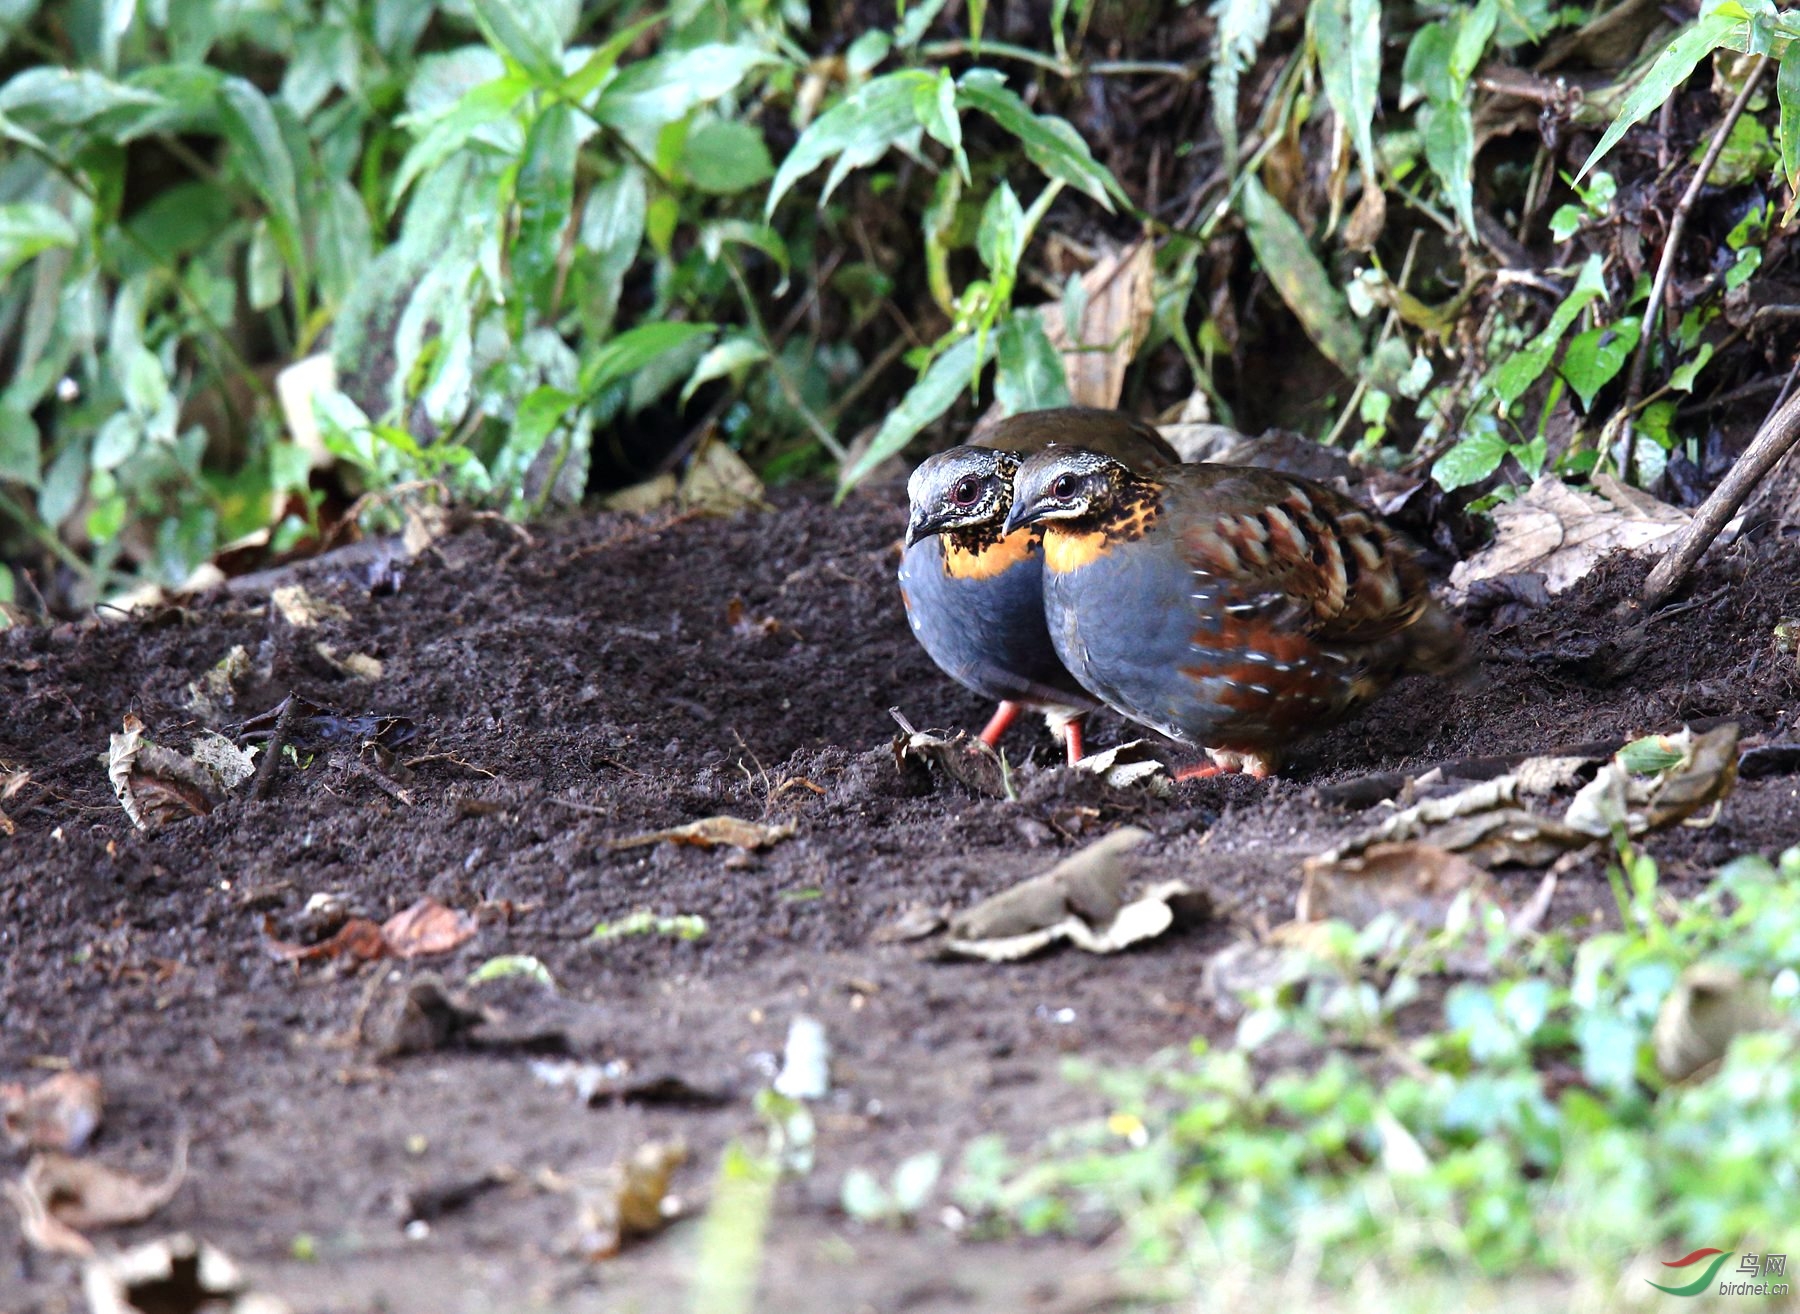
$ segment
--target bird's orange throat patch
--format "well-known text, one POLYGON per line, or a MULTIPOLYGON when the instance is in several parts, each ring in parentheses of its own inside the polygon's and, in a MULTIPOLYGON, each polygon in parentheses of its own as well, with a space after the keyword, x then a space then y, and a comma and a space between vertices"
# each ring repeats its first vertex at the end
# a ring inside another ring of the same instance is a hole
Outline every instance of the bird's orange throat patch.
POLYGON ((1043 547, 1046 569, 1055 574, 1065 574, 1085 567, 1118 545, 1144 537, 1157 520, 1160 500, 1150 493, 1117 508, 1104 522, 1096 526, 1086 521, 1065 523, 1052 520, 1044 523, 1043 547))
POLYGON ((1037 532, 1030 528, 1025 528, 978 547, 960 546, 952 536, 945 536, 943 556, 945 572, 953 578, 978 580, 992 578, 1030 559, 1038 551, 1037 532))

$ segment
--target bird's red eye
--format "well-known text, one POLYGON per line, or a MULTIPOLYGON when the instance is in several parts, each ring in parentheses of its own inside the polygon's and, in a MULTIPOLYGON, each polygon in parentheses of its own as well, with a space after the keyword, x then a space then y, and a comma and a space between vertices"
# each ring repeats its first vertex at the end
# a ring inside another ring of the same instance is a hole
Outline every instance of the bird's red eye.
POLYGON ((970 475, 962 478, 954 485, 951 492, 952 498, 959 506, 971 506, 978 500, 981 490, 981 482, 976 476, 970 475))
POLYGON ((1051 495, 1058 500, 1065 501, 1073 499, 1078 492, 1079 484, 1077 477, 1071 474, 1065 474, 1056 478, 1051 487, 1051 495))

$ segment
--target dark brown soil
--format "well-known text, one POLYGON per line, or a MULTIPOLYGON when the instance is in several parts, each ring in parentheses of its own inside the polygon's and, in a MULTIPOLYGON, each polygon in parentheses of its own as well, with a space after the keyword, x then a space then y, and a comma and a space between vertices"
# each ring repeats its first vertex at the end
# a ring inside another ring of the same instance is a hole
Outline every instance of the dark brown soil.
MULTIPOLYGON (((894 767, 890 705, 921 726, 971 725, 988 710, 940 678, 910 639, 892 582, 901 512, 890 491, 842 507, 788 494, 776 514, 657 522, 598 515, 522 534, 487 524, 448 539, 409 567, 398 593, 372 594, 364 570, 320 563, 299 578, 349 617, 297 632, 257 592, 239 591, 152 618, 0 635, 0 766, 32 774, 6 807, 19 829, 0 849, 0 1082, 67 1064, 102 1075, 110 1102, 96 1157, 154 1177, 181 1135, 191 1138, 189 1182, 151 1223, 108 1236, 123 1241, 184 1228, 216 1243, 301 1310, 682 1309, 698 1229, 687 1223, 598 1266, 557 1254, 574 1206, 532 1179, 596 1171, 645 1138, 684 1136, 694 1155, 676 1185, 700 1200, 729 1139, 760 1134, 750 1097, 769 1080, 793 1015, 816 1015, 835 1043, 835 1092, 819 1106, 818 1166, 779 1193, 764 1269, 765 1310, 1089 1309, 1107 1257, 1069 1241, 971 1245, 939 1226, 936 1207, 914 1233, 856 1227, 835 1210, 842 1175, 997 1130, 1018 1146, 1103 1106, 1058 1073, 1064 1054, 1126 1064, 1223 1026, 1201 981, 1206 957, 1254 924, 1289 916, 1300 861, 1369 819, 1320 807, 1315 787, 1377 772, 1672 729, 1686 719, 1733 716, 1749 736, 1792 737, 1800 674, 1770 639, 1780 617, 1800 614, 1800 560, 1741 547, 1702 579, 1689 607, 1644 625, 1630 602, 1643 569, 1625 561, 1513 626, 1473 625, 1478 671, 1458 684, 1408 683, 1359 720, 1302 749, 1279 781, 1192 781, 1165 802, 1112 794, 1060 768, 1041 728, 1014 731, 1022 802, 979 799, 949 781, 922 788, 894 767), (346 748, 305 744, 262 802, 239 800, 150 836, 135 832, 110 793, 103 756, 128 711, 177 746, 196 728, 187 686, 239 643, 268 674, 238 689, 237 716, 262 712, 293 690, 337 711, 405 716, 418 726, 403 802, 346 748), (962 905, 1043 868, 1073 845, 1127 818, 1154 831, 1145 867, 1205 884, 1224 913, 1213 925, 1110 959, 1065 952, 1006 967, 941 963, 872 937, 912 903, 962 905), (500 953, 536 955, 555 976, 554 992, 514 979, 470 991, 513 1032, 560 1030, 572 1055, 730 1092, 723 1107, 588 1106, 533 1079, 526 1054, 461 1048, 391 1060, 348 1042, 401 982, 429 971, 454 984, 500 953), (282 939, 303 938, 307 899, 326 891, 378 920, 428 894, 480 916, 476 938, 444 958, 365 969, 277 962, 265 949, 265 917, 282 939), (798 821, 795 837, 752 859, 668 844, 613 851, 609 840, 718 813, 798 821), (704 917, 703 938, 586 940, 593 926, 639 910, 704 917), (402 1201, 498 1169, 518 1176, 405 1234, 402 1201), (381 660, 378 681, 351 680, 314 649, 381 660)), ((1728 855, 1800 842, 1800 776, 1777 774, 1743 781, 1713 827, 1657 837, 1652 846, 1671 880, 1691 884, 1728 855)), ((75 1264, 29 1252, 9 1211, 0 1210, 0 1311, 79 1309, 75 1264)), ((1555 916, 1605 915, 1613 900, 1598 864, 1567 879, 1555 916)), ((1089 741, 1113 743, 1123 727, 1102 721, 1089 741)))

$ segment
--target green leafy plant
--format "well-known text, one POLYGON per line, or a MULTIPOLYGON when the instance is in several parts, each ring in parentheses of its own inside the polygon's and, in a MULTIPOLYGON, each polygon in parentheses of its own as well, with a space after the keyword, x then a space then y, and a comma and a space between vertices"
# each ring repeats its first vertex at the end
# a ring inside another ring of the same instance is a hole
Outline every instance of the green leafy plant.
POLYGON ((1235 1043, 1215 1049, 1201 1042, 1137 1072, 1075 1069, 1113 1108, 1104 1123, 1065 1134, 1042 1163, 1017 1167, 993 1142, 970 1146, 959 1191, 966 1206, 1029 1231, 1067 1228, 1095 1215, 1126 1220, 1140 1259, 1175 1277, 1194 1248, 1260 1275, 1299 1270, 1331 1288, 1372 1264, 1389 1276, 1437 1272, 1496 1275, 1548 1271, 1607 1289, 1632 1257, 1663 1244, 1707 1238, 1781 1252, 1799 1241, 1787 1203, 1798 1184, 1785 1145, 1800 1104, 1799 849, 1773 863, 1755 856, 1730 863, 1701 897, 1674 905, 1659 888, 1655 862, 1628 850, 1614 871, 1622 928, 1577 940, 1564 933, 1518 939, 1495 909, 1480 917, 1460 901, 1445 931, 1423 938, 1382 917, 1361 930, 1327 924, 1313 953, 1292 955, 1278 983, 1249 992, 1235 1043), (1756 1025, 1722 1029, 1676 996, 1704 981, 1741 982, 1747 997, 1767 1001, 1756 1025), (1680 1033, 1670 1014, 1703 1034, 1703 1063, 1679 1081, 1661 1072, 1680 1033), (1464 965, 1445 989, 1441 973, 1453 957, 1464 965))

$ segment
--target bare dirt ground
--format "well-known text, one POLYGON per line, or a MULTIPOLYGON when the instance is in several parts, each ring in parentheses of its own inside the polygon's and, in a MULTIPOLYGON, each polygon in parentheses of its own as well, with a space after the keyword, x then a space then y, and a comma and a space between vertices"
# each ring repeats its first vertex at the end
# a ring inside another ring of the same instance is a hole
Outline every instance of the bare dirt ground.
MULTIPOLYGON (((591 515, 530 533, 484 524, 442 542, 375 591, 365 568, 319 563, 296 576, 344 614, 297 631, 256 590, 223 591, 179 612, 0 634, 0 766, 31 774, 6 807, 18 830, 0 846, 0 1081, 34 1081, 61 1064, 101 1076, 109 1105, 92 1157, 153 1179, 188 1140, 188 1179, 151 1222, 107 1233, 108 1244, 186 1230, 214 1242, 300 1311, 666 1310, 684 1308, 698 1229, 687 1222, 599 1264, 563 1254, 572 1199, 536 1183, 595 1172, 646 1139, 682 1136, 692 1152, 675 1188, 698 1206, 728 1141, 760 1131, 750 1097, 769 1082, 794 1015, 818 1017, 834 1043, 834 1092, 818 1106, 817 1167, 779 1190, 765 1257, 761 1308, 785 1312, 1109 1309, 1110 1251, 1095 1241, 960 1241, 930 1211, 914 1232, 857 1226, 836 1208, 843 1173, 935 1148, 952 1161, 971 1136, 993 1130, 1024 1149, 1049 1128, 1104 1111, 1097 1095, 1059 1075, 1065 1054, 1124 1065, 1226 1028, 1202 979, 1208 955, 1291 912, 1300 862, 1370 818, 1322 804, 1318 788, 1379 772, 1626 736, 1729 715, 1754 739, 1795 739, 1800 672, 1770 641, 1779 618, 1800 614, 1800 562, 1791 549, 1740 547, 1710 568, 1682 608, 1646 625, 1631 603, 1643 567, 1622 561, 1522 620, 1471 619, 1477 671, 1462 683, 1402 685, 1361 719, 1302 749, 1278 781, 1189 781, 1167 800, 1111 792, 1062 768, 1041 728, 1014 731, 1020 801, 990 800, 895 768, 890 705, 921 726, 976 725, 987 709, 942 679, 909 637, 892 579, 903 509, 893 490, 857 495, 842 509, 790 492, 775 513, 669 520, 591 515), (913 904, 962 906, 1046 867, 1071 848, 1125 820, 1152 831, 1140 867, 1204 885, 1220 912, 1208 925, 1112 958, 1060 951, 1008 966, 944 962, 874 935, 913 904), (106 744, 130 711, 172 744, 198 729, 187 686, 239 644, 262 673, 238 685, 232 718, 263 712, 293 691, 337 712, 406 717, 417 731, 396 753, 414 764, 397 789, 348 747, 305 742, 262 801, 239 799, 150 835, 134 831, 107 784, 106 744), (480 919, 476 935, 451 954, 394 965, 278 961, 266 942, 316 937, 303 909, 320 892, 377 921, 428 895, 480 919), (555 977, 553 991, 518 977, 468 990, 514 1042, 384 1058, 378 1017, 407 982, 431 973, 459 990, 469 972, 497 954, 533 954, 555 977), (588 1105, 532 1076, 533 1049, 610 1065, 628 1081, 672 1075, 725 1097, 712 1107, 633 1102, 588 1105), (714 814, 797 822, 795 836, 760 854, 608 841, 714 814), (593 927, 641 911, 704 917, 704 936, 588 939, 593 927), (347 676, 317 645, 379 659, 379 680, 347 676)), ((1695 884, 1727 856, 1800 843, 1800 775, 1745 778, 1712 827, 1660 836, 1651 845, 1675 888, 1695 884)), ((0 1312, 82 1309, 76 1263, 30 1250, 11 1211, 0 1209, 0 1312)), ((1565 879, 1552 917, 1605 919, 1614 901, 1597 860, 1565 879)), ((1507 895, 1531 889, 1537 873, 1500 877, 1507 895)), ((1115 743, 1124 728, 1101 720, 1089 743, 1115 743)))

